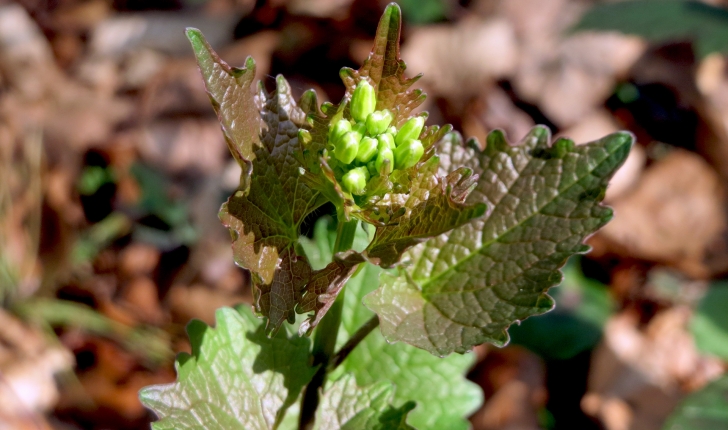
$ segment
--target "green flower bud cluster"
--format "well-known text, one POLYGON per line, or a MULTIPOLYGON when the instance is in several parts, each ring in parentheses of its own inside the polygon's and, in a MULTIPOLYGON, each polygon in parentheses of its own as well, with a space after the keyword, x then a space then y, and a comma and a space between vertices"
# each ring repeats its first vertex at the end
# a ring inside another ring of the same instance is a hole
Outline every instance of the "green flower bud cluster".
POLYGON ((339 119, 330 125, 328 138, 329 146, 334 158, 340 163, 340 181, 345 190, 358 196, 365 193, 366 185, 370 178, 396 169, 406 169, 415 165, 421 158, 424 153, 424 147, 419 138, 424 126, 424 117, 413 117, 398 129, 392 125, 393 115, 388 109, 376 111, 376 98, 375 89, 365 80, 360 80, 352 96, 350 106, 351 120, 339 119))

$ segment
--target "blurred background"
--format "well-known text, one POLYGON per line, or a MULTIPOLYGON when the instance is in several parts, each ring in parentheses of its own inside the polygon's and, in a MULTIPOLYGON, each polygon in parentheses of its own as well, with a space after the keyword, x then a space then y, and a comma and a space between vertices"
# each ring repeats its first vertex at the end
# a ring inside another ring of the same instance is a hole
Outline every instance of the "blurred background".
MULTIPOLYGON (((256 58, 258 77, 270 88, 275 75, 284 74, 297 94, 314 87, 321 100, 339 101, 344 90, 337 73, 342 66, 358 67, 371 48, 374 31, 386 2, 373 0, 20 0, 0 2, 0 429, 145 429, 152 417, 137 400, 137 390, 146 385, 174 381, 173 354, 190 349, 183 327, 193 317, 212 323, 215 308, 252 300, 248 274, 233 264, 228 233, 217 220, 217 208, 236 187, 240 170, 229 154, 182 29, 199 27, 227 63, 241 66, 248 54, 256 58)), ((472 418, 473 429, 658 429, 690 393, 697 393, 726 372, 728 360, 728 266, 727 182, 728 174, 728 2, 669 0, 594 1, 590 0, 400 0, 404 18, 402 56, 428 96, 425 106, 431 123, 451 123, 458 130, 483 142, 490 129, 502 128, 515 143, 535 124, 546 124, 556 134, 584 143, 621 129, 631 130, 639 141, 606 192, 606 200, 616 211, 613 221, 587 241, 594 250, 568 263, 563 286, 553 289, 557 310, 511 328, 512 344, 502 349, 482 346, 470 377, 484 388, 486 403, 472 418)), ((712 398, 721 409, 728 410, 728 394, 712 398)))

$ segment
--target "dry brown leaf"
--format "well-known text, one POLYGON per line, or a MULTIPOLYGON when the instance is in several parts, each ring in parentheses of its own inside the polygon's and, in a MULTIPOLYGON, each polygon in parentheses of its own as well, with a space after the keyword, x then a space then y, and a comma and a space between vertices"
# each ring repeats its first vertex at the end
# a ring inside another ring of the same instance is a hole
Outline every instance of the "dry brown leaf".
POLYGON ((0 399, 0 427, 6 422, 26 419, 39 412, 46 411, 54 407, 59 397, 55 377, 58 373, 70 371, 74 363, 73 354, 58 345, 51 345, 41 332, 26 326, 14 317, 0 309, 0 324, 3 328, 0 332, 0 399))
POLYGON ((96 25, 91 34, 90 46, 91 56, 110 57, 119 56, 139 48, 148 48, 171 54, 180 54, 185 55, 189 53, 189 44, 182 35, 186 27, 193 27, 201 29, 213 46, 220 46, 229 42, 236 22, 239 18, 234 14, 219 16, 210 16, 198 13, 178 13, 174 14, 153 11, 122 14, 112 16, 96 25))
MULTIPOLYGON (((95 357, 95 366, 79 375, 79 379, 85 392, 94 405, 97 413, 105 410, 112 411, 121 418, 128 420, 140 419, 146 415, 146 410, 138 400, 138 391, 146 385, 160 383, 171 382, 175 377, 163 371, 155 374, 135 371, 137 362, 133 355, 124 350, 114 343, 100 339, 93 339, 92 349, 95 357)), ((61 403, 60 409, 72 409, 76 414, 84 412, 78 412, 80 399, 70 396, 61 403)), ((87 413, 94 413, 90 409, 87 413)))
POLYGON ((139 276, 131 281, 123 290, 122 297, 125 305, 143 322, 151 324, 161 325, 164 319, 164 315, 159 302, 157 286, 151 279, 145 276, 139 276))
POLYGON ((703 59, 695 72, 695 85, 700 95, 696 102, 701 118, 708 124, 708 129, 699 136, 698 146, 724 178, 728 177, 728 134, 728 69, 725 58, 721 55, 716 53, 703 59))
POLYGON ((719 176, 698 156, 683 150, 676 150, 647 169, 637 187, 632 193, 613 203, 615 218, 597 234, 612 244, 615 252, 632 257, 670 264, 695 277, 706 277, 727 268, 707 265, 708 251, 726 230, 725 191, 719 176))
POLYGON ((460 21, 455 25, 433 25, 417 29, 410 35, 402 48, 402 58, 406 61, 408 69, 424 73, 421 83, 429 89, 433 95, 442 95, 455 100, 466 100, 480 93, 484 85, 509 74, 515 69, 518 56, 518 47, 513 29, 508 21, 500 19, 482 20, 472 17, 460 21))
POLYGON ((155 247, 147 244, 139 243, 132 243, 121 251, 119 258, 119 270, 123 276, 130 277, 137 275, 150 275, 159 262, 160 256, 160 251, 155 247))
POLYGON ((545 368, 538 356, 521 347, 515 346, 510 346, 503 349, 490 349, 487 353, 484 360, 474 369, 474 381, 484 388, 486 401, 482 408, 470 418, 475 428, 486 430, 535 430, 540 428, 538 421, 538 410, 544 407, 547 399, 547 394, 545 386, 545 368))
POLYGON ((506 93, 498 87, 493 86, 483 90, 481 94, 467 105, 463 111, 462 122, 462 129, 465 136, 477 138, 479 142, 486 142, 487 133, 495 129, 502 129, 511 141, 521 141, 535 124, 527 114, 516 107, 506 93))
POLYGON ((565 137, 571 139, 577 144, 587 143, 598 139, 604 136, 621 130, 620 126, 610 112, 603 109, 593 111, 568 128, 561 131, 556 137, 565 137))
POLYGON ((691 315, 690 309, 684 306, 677 306, 657 314, 642 331, 639 327, 639 319, 637 313, 626 311, 610 319, 605 326, 604 339, 594 354, 588 382, 588 391, 582 401, 582 407, 585 412, 600 419, 608 430, 657 430, 685 393, 682 388, 687 387, 694 389, 720 376, 726 370, 718 358, 700 356, 686 327, 691 315))
POLYGON ((39 28, 26 11, 19 4, 12 4, 0 5, 0 70, 5 80, 27 100, 38 100, 46 96, 53 88, 60 76, 60 72, 56 65, 50 45, 39 28))
POLYGON ((644 50, 644 42, 637 38, 611 33, 581 33, 557 42, 553 47, 545 47, 537 44, 525 47, 521 64, 513 82, 516 92, 525 99, 538 105, 550 120, 561 127, 571 126, 602 104, 612 93, 618 77, 625 74, 629 68, 638 58, 644 50), (544 49, 552 54, 544 54, 544 49))
POLYGON ((139 325, 140 321, 137 317, 137 313, 110 300, 105 298, 97 298, 97 308, 98 312, 116 322, 120 323, 124 326, 124 330, 139 325))
POLYGON ((232 306, 242 303, 252 303, 252 297, 248 297, 239 295, 233 295, 220 291, 214 290, 202 285, 182 286, 184 285, 173 285, 167 296, 167 301, 171 312, 175 319, 181 322, 186 322, 194 318, 199 319, 209 325, 214 325, 215 319, 215 312, 219 307, 232 306))
POLYGON ((617 78, 624 75, 645 49, 645 43, 638 38, 614 33, 580 33, 564 38, 566 31, 586 9, 585 3, 560 0, 545 2, 538 0, 505 0, 498 3, 495 12, 512 23, 520 42, 520 60, 512 81, 516 93, 525 100, 537 105, 551 121, 561 127, 568 127, 575 124, 583 117, 602 104, 612 92, 617 78))
POLYGON ((568 0, 551 0, 547 2, 540 0, 499 0, 495 2, 491 0, 479 0, 478 3, 497 3, 492 9, 494 13, 503 16, 513 24, 519 38, 531 42, 536 42, 540 40, 558 38, 567 27, 573 23, 584 10, 586 5, 568 0))
POLYGON ((317 17, 322 18, 333 17, 331 18, 345 17, 353 0, 291 0, 287 2, 286 6, 289 12, 293 14, 317 17))
POLYGON ((223 170, 227 155, 227 146, 221 133, 217 120, 208 120, 190 119, 178 120, 157 121, 144 128, 138 142, 138 150, 147 161, 166 170, 171 173, 177 173, 184 170, 195 170, 204 174, 215 174, 223 170))
POLYGON ((62 5, 58 10, 54 11, 52 16, 54 29, 58 30, 73 31, 80 32, 89 30, 108 17, 111 13, 111 3, 106 0, 89 0, 85 1, 62 5))

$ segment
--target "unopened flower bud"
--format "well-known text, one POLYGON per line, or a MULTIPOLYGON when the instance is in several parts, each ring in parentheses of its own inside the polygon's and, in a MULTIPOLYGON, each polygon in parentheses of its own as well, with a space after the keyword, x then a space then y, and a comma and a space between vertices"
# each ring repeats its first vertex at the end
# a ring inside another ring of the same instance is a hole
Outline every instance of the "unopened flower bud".
POLYGON ((380 174, 384 174, 383 169, 385 164, 385 160, 389 162, 389 172, 394 168, 395 157, 393 152, 390 148, 386 147, 380 148, 375 161, 375 165, 376 171, 380 174))
POLYGON ((421 158, 424 153, 424 148, 420 140, 412 139, 401 144, 394 150, 395 166, 396 169, 406 169, 415 165, 421 158))
POLYGON ((366 122, 366 126, 367 130, 371 136, 375 136, 385 132, 391 123, 393 118, 393 117, 390 111, 385 109, 386 110, 377 111, 373 112, 367 117, 366 122))
POLYGON ((344 135, 352 130, 351 123, 345 119, 341 119, 333 124, 329 132, 329 141, 334 144, 341 139, 344 135))
POLYGON ((372 160, 366 164, 367 169, 371 177, 379 174, 376 167, 376 159, 372 160))
POLYGON ((352 125, 351 130, 357 132, 361 135, 364 136, 366 133, 366 126, 365 122, 356 122, 352 125))
POLYGON ((422 131, 424 125, 425 119, 420 116, 409 119, 402 127, 401 127, 397 134, 395 138, 395 142, 397 146, 399 146, 411 140, 418 139, 422 131))
POLYGON ((386 147, 392 150, 394 150, 396 146, 394 141, 394 137, 392 134, 388 133, 384 133, 377 136, 378 143, 380 149, 384 147, 386 147))
POLYGON ((361 79, 353 93, 350 106, 351 115, 354 120, 364 122, 367 118, 376 108, 376 96, 374 88, 364 79, 361 79))
POLYGON ((378 140, 374 138, 368 137, 364 137, 359 144, 359 148, 357 153, 356 160, 362 163, 366 163, 374 157, 378 150, 378 140))
POLYGON ((357 167, 350 170, 343 175, 341 183, 345 190, 353 194, 362 194, 364 192, 369 174, 366 167, 357 167))
POLYGON ((361 136, 359 133, 351 131, 347 133, 335 143, 335 150, 334 154, 337 160, 338 160, 344 164, 350 164, 355 159, 358 152, 361 136))

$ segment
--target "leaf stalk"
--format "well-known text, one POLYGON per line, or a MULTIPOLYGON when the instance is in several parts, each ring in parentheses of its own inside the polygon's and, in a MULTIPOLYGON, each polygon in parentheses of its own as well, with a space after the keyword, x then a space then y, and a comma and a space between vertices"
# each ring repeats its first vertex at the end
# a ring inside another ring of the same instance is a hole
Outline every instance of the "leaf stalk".
MULTIPOLYGON (((312 352, 314 364, 320 366, 310 383, 305 388, 302 400, 299 424, 299 430, 313 429, 315 414, 319 401, 319 392, 325 382, 327 373, 331 370, 329 364, 334 354, 341 318, 344 301, 345 289, 341 289, 334 303, 323 318, 315 330, 313 348, 312 352)), ((337 235, 334 246, 334 255, 348 250, 352 247, 358 225, 358 220, 354 219, 347 221, 340 219, 337 228, 337 235)))
POLYGON ((362 341, 377 327, 379 326, 379 319, 377 315, 374 315, 357 330, 352 336, 333 357, 330 361, 328 372, 332 371, 338 367, 358 345, 362 341))

